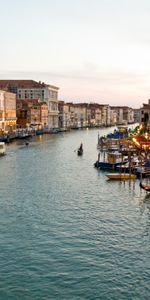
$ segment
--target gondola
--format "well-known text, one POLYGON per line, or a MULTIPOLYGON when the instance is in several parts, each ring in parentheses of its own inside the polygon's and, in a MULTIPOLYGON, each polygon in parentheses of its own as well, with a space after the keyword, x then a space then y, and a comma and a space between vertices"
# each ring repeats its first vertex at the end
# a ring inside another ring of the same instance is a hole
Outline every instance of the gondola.
POLYGON ((77 151, 77 155, 79 156, 83 155, 83 144, 81 142, 81 144, 77 151))
POLYGON ((83 155, 83 149, 78 148, 77 153, 78 157, 79 156, 83 155))
POLYGON ((143 182, 140 182, 140 187, 146 191, 146 192, 150 192, 150 185, 145 185, 141 183, 143 182))

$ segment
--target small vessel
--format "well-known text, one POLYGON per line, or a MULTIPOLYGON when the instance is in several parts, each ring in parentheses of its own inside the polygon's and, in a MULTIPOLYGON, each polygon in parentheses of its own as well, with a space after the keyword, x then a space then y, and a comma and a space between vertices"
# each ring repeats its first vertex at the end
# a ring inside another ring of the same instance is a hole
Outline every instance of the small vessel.
POLYGON ((81 156, 83 153, 83 149, 78 149, 77 152, 78 156, 81 156))
POLYGON ((109 178, 107 179, 114 180, 126 180, 135 179, 138 177, 134 174, 126 173, 110 173, 105 175, 109 178))
POLYGON ((77 151, 77 155, 79 156, 83 155, 83 144, 81 142, 81 144, 77 151))
POLYGON ((140 184, 140 188, 144 189, 146 192, 150 192, 150 185, 146 185, 142 184, 141 180, 139 186, 140 184))
POLYGON ((121 153, 117 151, 113 151, 115 152, 107 152, 106 155, 106 160, 102 161, 99 161, 99 156, 97 161, 94 164, 95 167, 99 169, 106 170, 113 170, 117 169, 117 167, 127 164, 128 160, 127 158, 123 158, 121 153))
POLYGON ((0 156, 7 154, 6 153, 6 151, 5 142, 0 142, 0 156))

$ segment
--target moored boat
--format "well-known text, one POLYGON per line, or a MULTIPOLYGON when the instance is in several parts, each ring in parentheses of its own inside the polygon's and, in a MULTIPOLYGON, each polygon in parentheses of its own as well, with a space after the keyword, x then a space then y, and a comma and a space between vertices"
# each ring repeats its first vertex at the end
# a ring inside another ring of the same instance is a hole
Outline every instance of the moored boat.
POLYGON ((109 180, 125 180, 136 179, 137 178, 135 174, 125 173, 110 173, 105 175, 107 176, 109 180))
MULTIPOLYGON (((100 161, 102 162, 97 161, 94 165, 96 168, 103 170, 116 170, 118 166, 122 166, 123 162, 122 164, 122 162, 114 163, 104 162, 100 161)), ((127 163, 125 162, 124 162, 125 165, 127 163)))
POLYGON ((99 152, 98 159, 94 164, 95 167, 99 169, 106 170, 116 170, 117 168, 118 167, 124 165, 128 162, 128 159, 126 158, 123 159, 122 154, 117 151, 113 152, 107 152, 106 154, 106 158, 102 161, 99 160, 100 156, 100 154, 99 152))
POLYGON ((140 188, 144 189, 146 192, 150 192, 150 185, 141 184, 143 183, 140 181, 140 188))

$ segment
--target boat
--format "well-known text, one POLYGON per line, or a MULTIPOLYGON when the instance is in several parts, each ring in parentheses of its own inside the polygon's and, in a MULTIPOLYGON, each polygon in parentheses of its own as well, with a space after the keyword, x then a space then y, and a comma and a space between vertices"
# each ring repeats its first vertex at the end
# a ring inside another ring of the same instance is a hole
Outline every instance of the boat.
POLYGON ((77 151, 77 155, 79 156, 83 155, 83 147, 82 142, 81 144, 77 151))
POLYGON ((127 163, 126 161, 124 162, 111 163, 107 162, 98 161, 93 165, 97 168, 103 170, 117 170, 118 167, 122 166, 122 165, 127 163))
POLYGON ((83 153, 83 149, 78 149, 77 152, 78 156, 81 156, 83 153))
POLYGON ((137 178, 135 174, 125 173, 110 173, 105 175, 107 176, 109 180, 125 180, 136 179, 137 178))
POLYGON ((6 151, 5 142, 0 142, 0 156, 2 156, 6 154, 6 151))
POLYGON ((150 185, 148 185, 142 184, 141 180, 139 186, 140 184, 140 188, 144 189, 146 192, 150 192, 150 185))
POLYGON ((107 154, 106 161, 104 158, 104 161, 99 161, 100 156, 99 154, 98 159, 94 164, 95 167, 102 170, 116 170, 117 168, 118 167, 124 165, 128 162, 128 159, 126 158, 123 159, 122 154, 117 151, 113 151, 115 152, 109 152, 105 153, 107 154))

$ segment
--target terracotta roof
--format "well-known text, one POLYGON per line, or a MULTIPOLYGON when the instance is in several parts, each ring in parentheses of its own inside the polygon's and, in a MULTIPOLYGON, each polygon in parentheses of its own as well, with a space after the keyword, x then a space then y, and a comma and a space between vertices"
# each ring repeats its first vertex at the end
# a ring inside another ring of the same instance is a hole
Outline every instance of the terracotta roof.
POLYGON ((10 87, 15 86, 18 88, 40 88, 49 87, 47 86, 58 89, 57 87, 51 85, 45 84, 46 83, 40 81, 38 82, 37 82, 33 80, 0 80, 0 88, 7 89, 10 87))

